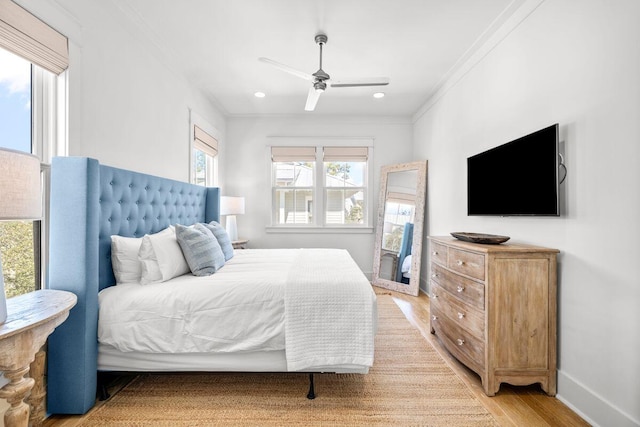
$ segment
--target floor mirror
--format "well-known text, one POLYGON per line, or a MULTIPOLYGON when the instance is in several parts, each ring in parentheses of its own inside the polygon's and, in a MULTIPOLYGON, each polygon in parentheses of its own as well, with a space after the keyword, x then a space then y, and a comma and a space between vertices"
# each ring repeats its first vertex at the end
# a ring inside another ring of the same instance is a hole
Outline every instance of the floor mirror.
POLYGON ((372 285, 416 296, 419 290, 427 178, 427 160, 407 163, 383 166, 381 171, 380 192, 378 208, 373 266, 372 285))

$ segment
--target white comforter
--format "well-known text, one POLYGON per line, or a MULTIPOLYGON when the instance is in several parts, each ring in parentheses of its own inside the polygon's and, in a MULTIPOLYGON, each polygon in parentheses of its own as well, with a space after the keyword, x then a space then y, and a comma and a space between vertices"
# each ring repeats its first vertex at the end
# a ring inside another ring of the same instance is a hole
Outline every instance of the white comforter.
POLYGON ((330 249, 270 249, 236 251, 235 256, 213 276, 197 277, 188 274, 163 283, 146 285, 126 284, 109 287, 99 294, 100 311, 99 315, 98 338, 101 343, 110 345, 124 352, 168 353, 217 352, 223 353, 280 350, 286 349, 289 370, 300 370, 310 366, 330 366, 338 363, 371 366, 373 361, 373 336, 375 332, 375 296, 367 280, 346 251, 330 249), (359 342, 353 338, 356 334, 365 337, 359 342))

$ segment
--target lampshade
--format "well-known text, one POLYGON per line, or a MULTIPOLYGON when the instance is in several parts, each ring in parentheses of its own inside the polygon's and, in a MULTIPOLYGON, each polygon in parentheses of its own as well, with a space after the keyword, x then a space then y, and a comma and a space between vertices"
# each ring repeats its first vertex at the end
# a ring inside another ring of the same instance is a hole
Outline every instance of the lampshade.
POLYGON ((42 206, 40 160, 34 155, 18 151, 0 148, 0 220, 18 220, 39 219, 42 215, 42 206))
POLYGON ((222 196, 221 198, 220 215, 236 215, 245 213, 245 197, 240 197, 222 196))
MULTIPOLYGON (((42 206, 40 161, 37 156, 18 151, 0 148, 0 220, 18 220, 39 219, 42 214, 42 206)), ((0 325, 7 320, 7 309, 1 256, 0 258, 0 325)))

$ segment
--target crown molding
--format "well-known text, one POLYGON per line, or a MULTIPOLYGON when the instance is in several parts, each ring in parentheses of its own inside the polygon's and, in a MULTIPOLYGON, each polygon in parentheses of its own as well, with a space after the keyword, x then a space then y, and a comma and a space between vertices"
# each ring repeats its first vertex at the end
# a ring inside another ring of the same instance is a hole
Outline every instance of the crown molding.
POLYGON ((447 72, 436 86, 432 94, 413 116, 412 123, 416 122, 428 111, 451 89, 469 72, 477 65, 533 12, 546 0, 513 0, 461 57, 451 69, 447 72))

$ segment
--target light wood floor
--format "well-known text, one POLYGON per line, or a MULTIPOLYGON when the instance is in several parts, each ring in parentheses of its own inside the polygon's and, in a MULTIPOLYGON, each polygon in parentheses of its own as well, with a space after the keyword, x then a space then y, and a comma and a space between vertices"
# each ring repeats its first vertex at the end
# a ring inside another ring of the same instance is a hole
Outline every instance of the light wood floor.
MULTIPOLYGON (((391 291, 379 290, 385 293, 390 293, 407 318, 436 349, 449 365, 467 385, 472 392, 503 427, 527 427, 560 426, 564 427, 581 426, 590 426, 585 421, 555 397, 549 397, 537 386, 517 387, 503 384, 495 397, 489 397, 484 394, 479 376, 451 357, 435 336, 430 333, 429 324, 429 299, 427 295, 422 293, 417 297, 410 296, 391 291)), ((47 427, 53 426, 60 427, 74 427, 86 416, 63 416, 58 415, 47 418, 43 425, 47 427)), ((108 391, 114 394, 132 378, 122 378, 120 382, 115 382, 108 391)), ((98 402, 92 411, 104 403, 98 402)))
POLYGON ((519 387, 502 384, 498 393, 493 397, 489 397, 484 394, 479 376, 451 356, 438 340, 436 336, 430 333, 429 320, 429 297, 421 292, 418 298, 391 291, 387 291, 392 294, 394 300, 404 313, 407 318, 436 349, 453 370, 460 376, 474 394, 502 426, 532 427, 555 426, 569 427, 574 426, 588 426, 590 425, 569 408, 556 398, 547 396, 538 385, 519 387))

